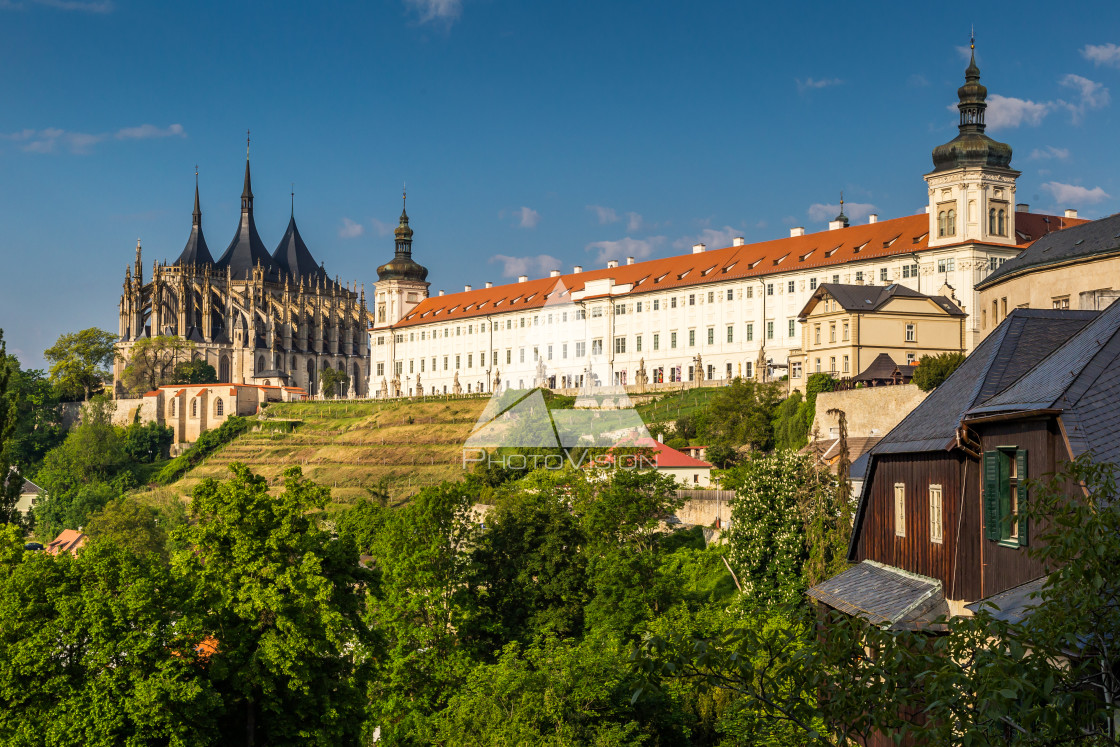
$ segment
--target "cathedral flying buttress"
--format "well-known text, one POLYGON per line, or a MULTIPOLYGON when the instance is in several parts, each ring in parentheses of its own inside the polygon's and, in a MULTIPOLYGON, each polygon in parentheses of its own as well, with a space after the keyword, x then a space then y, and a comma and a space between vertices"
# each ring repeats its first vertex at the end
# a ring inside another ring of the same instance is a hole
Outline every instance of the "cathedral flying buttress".
POLYGON ((351 381, 348 396, 366 396, 368 377, 368 315, 364 288, 329 278, 322 264, 317 263, 298 231, 293 212, 286 230, 276 250, 269 254, 255 227, 249 162, 247 157, 239 226, 227 250, 215 261, 203 235, 197 178, 191 234, 181 254, 172 264, 153 262, 151 280, 144 282, 140 241, 137 242, 135 266, 127 268, 119 309, 118 359, 114 365, 115 397, 138 396, 144 392, 127 392, 121 377, 133 345, 140 339, 162 335, 181 338, 193 343, 191 356, 213 365, 221 383, 299 386, 316 395, 321 372, 328 367, 345 372, 351 381))

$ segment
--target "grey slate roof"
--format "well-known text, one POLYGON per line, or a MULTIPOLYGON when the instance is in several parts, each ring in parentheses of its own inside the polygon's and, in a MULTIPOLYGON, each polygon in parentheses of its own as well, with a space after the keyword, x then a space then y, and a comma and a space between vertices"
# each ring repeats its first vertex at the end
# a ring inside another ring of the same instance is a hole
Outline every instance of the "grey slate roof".
POLYGON ((224 270, 228 267, 234 279, 246 279, 250 277, 254 267, 260 265, 265 271, 265 280, 278 280, 278 275, 271 255, 266 248, 257 231, 253 215, 250 166, 247 159, 243 192, 241 217, 237 231, 229 246, 217 262, 218 269, 224 270))
POLYGON ((876 310, 892 299, 900 297, 921 299, 928 298, 953 316, 965 316, 965 312, 951 300, 942 296, 931 296, 921 293, 899 284, 892 284, 885 286, 877 286, 825 283, 820 285, 802 311, 801 316, 805 316, 826 293, 836 300, 848 312, 867 312, 876 310))
POLYGON ((1120 213, 1101 219, 1063 229, 1061 218, 1049 217, 1052 232, 1044 235, 1016 257, 1006 262, 977 284, 978 291, 987 288, 1009 278, 1038 268, 1061 263, 1087 260, 1120 253, 1120 213))
POLYGON ((852 378, 853 381, 872 381, 892 379, 896 370, 900 373, 902 379, 907 382, 912 379, 913 373, 917 366, 906 364, 899 365, 886 353, 880 353, 864 370, 852 378))
POLYGON ((973 406, 999 393, 1076 333, 1097 316, 1097 312, 1058 310, 1015 309, 966 359, 964 363, 874 447, 872 453, 906 453, 945 449, 953 440, 960 421, 973 406))
POLYGON ((965 605, 967 609, 975 613, 983 609, 987 611, 996 619, 1011 623, 1019 623, 1028 617, 1035 607, 1039 605, 1042 600, 1035 596, 1043 587, 1047 577, 1044 576, 1004 591, 971 604, 965 605))
POLYGON ((807 594, 814 599, 847 614, 861 617, 873 624, 886 627, 909 628, 928 627, 937 617, 948 614, 940 580, 904 571, 870 560, 865 560, 852 568, 809 589, 807 594))
POLYGON ((1083 329, 1012 385, 969 411, 969 417, 1005 412, 1059 409, 1069 438, 1074 458, 1091 450, 1098 461, 1120 462, 1120 343, 1120 303, 1113 303, 1083 329))

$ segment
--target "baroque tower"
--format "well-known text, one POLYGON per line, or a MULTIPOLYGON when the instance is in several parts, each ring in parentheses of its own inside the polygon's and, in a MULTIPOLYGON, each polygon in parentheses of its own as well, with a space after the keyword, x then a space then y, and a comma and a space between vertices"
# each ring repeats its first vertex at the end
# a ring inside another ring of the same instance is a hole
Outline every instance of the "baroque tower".
POLYGON ((1021 173, 1009 167, 1013 151, 1009 145, 994 140, 985 134, 986 87, 980 84, 980 70, 976 64, 974 51, 965 73, 965 84, 958 89, 959 135, 951 141, 936 147, 932 154, 934 170, 925 176, 928 185, 929 248, 972 242, 1013 246, 1018 243, 1015 232, 1015 199, 1016 179, 1021 173))

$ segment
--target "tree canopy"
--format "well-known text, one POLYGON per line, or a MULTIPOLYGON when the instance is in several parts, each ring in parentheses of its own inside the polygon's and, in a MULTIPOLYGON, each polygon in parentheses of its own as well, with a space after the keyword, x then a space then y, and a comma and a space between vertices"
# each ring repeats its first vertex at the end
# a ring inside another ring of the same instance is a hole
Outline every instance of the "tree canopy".
POLYGON ((176 371, 178 366, 191 363, 190 358, 194 343, 177 336, 157 335, 136 340, 128 352, 121 378, 124 387, 135 396, 155 389, 164 384, 171 383, 177 378, 176 371))
POLYGON ((65 399, 78 400, 89 400, 111 377, 110 368, 114 358, 114 345, 118 337, 111 332, 97 328, 89 328, 78 332, 62 334, 55 343, 43 353, 50 366, 50 380, 65 399))
POLYGON ((914 371, 912 382, 922 391, 930 391, 938 386, 964 362, 965 358, 964 353, 944 353, 935 355, 923 355, 919 360, 919 365, 914 371))

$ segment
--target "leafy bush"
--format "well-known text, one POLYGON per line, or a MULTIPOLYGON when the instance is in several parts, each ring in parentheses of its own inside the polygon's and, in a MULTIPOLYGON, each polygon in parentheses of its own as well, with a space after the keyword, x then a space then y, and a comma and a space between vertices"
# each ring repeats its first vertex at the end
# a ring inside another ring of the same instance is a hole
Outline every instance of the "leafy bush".
POLYGON ((250 423, 245 417, 231 416, 216 429, 202 433, 192 447, 182 454, 168 462, 164 468, 156 475, 155 482, 161 485, 167 485, 177 480, 204 459, 248 429, 250 423))
POLYGON ((945 381, 964 361, 966 356, 961 353, 945 353, 937 355, 926 355, 922 356, 917 367, 914 372, 912 382, 922 391, 931 391, 945 381))

